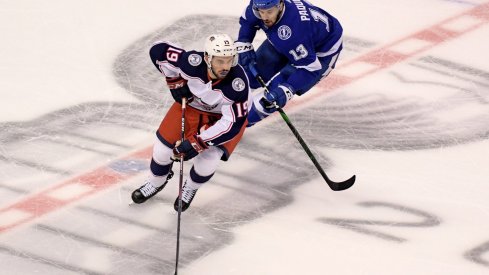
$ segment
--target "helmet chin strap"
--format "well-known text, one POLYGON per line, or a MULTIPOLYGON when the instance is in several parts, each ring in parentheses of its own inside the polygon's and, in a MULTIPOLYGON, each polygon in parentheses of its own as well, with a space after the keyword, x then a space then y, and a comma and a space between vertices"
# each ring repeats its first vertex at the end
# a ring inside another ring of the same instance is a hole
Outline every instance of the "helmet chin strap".
POLYGON ((212 58, 208 55, 206 55, 205 61, 206 63, 212 79, 217 79, 218 77, 217 78, 217 74, 213 69, 211 64, 211 60, 212 58))
POLYGON ((218 76, 216 72, 215 73, 212 67, 209 67, 209 69, 211 73, 211 78, 214 79, 218 79, 218 76))
POLYGON ((276 21, 280 20, 279 19, 283 14, 285 7, 285 5, 283 1, 282 0, 279 4, 279 11, 276 18, 276 21))

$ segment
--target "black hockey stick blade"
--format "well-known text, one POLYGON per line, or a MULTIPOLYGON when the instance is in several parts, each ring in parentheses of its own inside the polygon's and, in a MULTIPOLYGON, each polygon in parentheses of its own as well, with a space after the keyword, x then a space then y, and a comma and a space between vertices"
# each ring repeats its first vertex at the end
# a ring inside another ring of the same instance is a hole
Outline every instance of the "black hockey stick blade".
POLYGON ((349 188, 354 185, 356 179, 356 175, 354 175, 346 181, 338 182, 333 181, 326 177, 325 179, 327 183, 333 191, 340 191, 345 190, 349 188))
MULTIPOLYGON (((340 191, 345 190, 349 188, 354 184, 356 179, 356 175, 354 175, 346 181, 341 182, 337 182, 330 180, 317 160, 297 130, 281 107, 276 106, 277 110, 290 129, 301 145, 312 162, 324 179, 330 188, 334 191, 340 191)), ((269 92, 266 84, 256 70, 255 66, 249 66, 250 70, 257 80, 265 90, 265 92, 269 92)))
POLYGON ((351 187, 355 183, 356 177, 354 174, 350 179, 342 182, 337 182, 330 180, 321 166, 303 139, 282 108, 277 108, 277 109, 289 128, 297 139, 302 147, 313 163, 316 168, 328 185, 333 191, 340 191, 345 190, 351 187))

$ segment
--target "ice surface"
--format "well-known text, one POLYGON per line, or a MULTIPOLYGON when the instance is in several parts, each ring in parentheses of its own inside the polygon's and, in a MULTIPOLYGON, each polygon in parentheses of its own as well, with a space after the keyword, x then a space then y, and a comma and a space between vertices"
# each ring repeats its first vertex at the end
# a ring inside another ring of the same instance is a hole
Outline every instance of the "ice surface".
MULTIPOLYGON (((489 67, 486 56, 489 43, 489 5, 486 1, 408 0, 386 1, 312 1, 339 18, 345 27, 344 48, 335 71, 305 96, 295 98, 285 110, 331 179, 341 180, 357 174, 357 182, 349 191, 331 192, 281 118, 275 115, 248 130, 229 162, 222 163, 213 179, 200 190, 190 209, 183 214, 179 274, 342 274, 472 274, 489 274, 489 168, 489 67)), ((226 32, 236 38, 239 18, 248 1, 115 1, 1 1, 0 10, 0 80, 0 274, 174 274, 177 222, 172 203, 177 194, 178 178, 174 178, 162 192, 143 205, 128 205, 131 191, 145 180, 155 129, 173 100, 147 56, 148 49, 156 40, 169 40, 188 49, 202 49, 202 37, 213 32, 226 32)))

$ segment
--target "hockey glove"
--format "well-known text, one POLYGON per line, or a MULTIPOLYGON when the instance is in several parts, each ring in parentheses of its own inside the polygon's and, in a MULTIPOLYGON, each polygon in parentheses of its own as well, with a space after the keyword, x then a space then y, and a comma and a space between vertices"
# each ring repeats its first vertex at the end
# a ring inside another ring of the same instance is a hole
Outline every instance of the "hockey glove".
POLYGON ((270 90, 269 92, 265 92, 262 100, 260 100, 260 103, 267 111, 272 112, 276 111, 276 105, 281 108, 285 106, 288 101, 289 100, 293 97, 294 93, 292 89, 289 85, 285 84, 284 84, 270 90))
POLYGON ((239 55, 238 56, 239 60, 239 64, 243 66, 244 67, 248 67, 251 63, 252 65, 256 64, 256 55, 253 46, 250 42, 243 42, 237 41, 236 43, 235 41, 236 51, 239 55))
POLYGON ((193 135, 181 143, 177 143, 173 149, 174 159, 178 159, 182 156, 183 156, 185 161, 193 158, 203 151, 208 148, 208 145, 198 136, 197 135, 193 135))
POLYGON ((188 102, 189 102, 193 99, 193 95, 189 89, 187 85, 187 81, 180 76, 176 77, 168 77, 166 78, 167 84, 171 92, 172 96, 176 102, 182 103, 182 99, 183 97, 187 98, 188 102))

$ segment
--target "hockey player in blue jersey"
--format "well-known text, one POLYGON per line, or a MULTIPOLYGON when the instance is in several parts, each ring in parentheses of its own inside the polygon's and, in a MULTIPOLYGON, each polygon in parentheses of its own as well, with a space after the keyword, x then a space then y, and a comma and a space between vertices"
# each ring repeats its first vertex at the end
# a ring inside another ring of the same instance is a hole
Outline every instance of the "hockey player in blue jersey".
POLYGON ((261 87, 254 77, 256 72, 267 82, 269 93, 260 92, 254 96, 253 105, 248 116, 249 127, 276 111, 276 105, 283 108, 294 95, 303 95, 323 78, 327 76, 334 67, 342 47, 342 27, 338 20, 322 9, 315 6, 305 0, 251 0, 240 19, 240 27, 238 39, 235 44, 239 55, 239 63, 245 68, 250 79, 250 86, 255 89, 261 87), (252 43, 259 28, 268 36, 255 53, 252 43))

